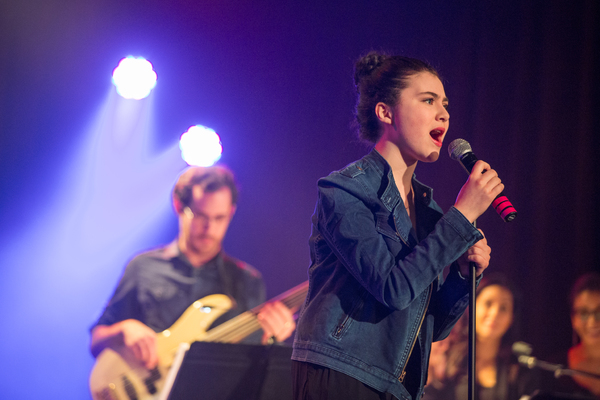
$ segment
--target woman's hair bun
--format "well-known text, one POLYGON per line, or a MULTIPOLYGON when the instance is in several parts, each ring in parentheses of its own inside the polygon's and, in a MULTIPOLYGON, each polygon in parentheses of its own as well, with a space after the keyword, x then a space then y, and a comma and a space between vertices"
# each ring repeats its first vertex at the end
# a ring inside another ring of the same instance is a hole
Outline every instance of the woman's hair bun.
POLYGON ((361 80, 366 77, 370 76, 374 71, 382 65, 385 60, 389 58, 388 55, 379 53, 375 51, 371 51, 356 62, 355 66, 354 81, 356 86, 358 87, 361 80))

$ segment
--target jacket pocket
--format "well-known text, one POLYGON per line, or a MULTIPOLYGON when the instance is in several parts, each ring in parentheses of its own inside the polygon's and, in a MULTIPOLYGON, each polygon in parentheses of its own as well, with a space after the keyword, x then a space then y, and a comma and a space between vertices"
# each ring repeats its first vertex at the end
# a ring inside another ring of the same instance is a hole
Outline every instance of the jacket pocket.
POLYGON ((350 309, 350 312, 345 315, 336 326, 332 333, 332 337, 337 340, 340 340, 348 330, 354 321, 356 316, 362 309, 365 301, 366 293, 367 293, 366 289, 361 287, 360 294, 353 303, 350 309))

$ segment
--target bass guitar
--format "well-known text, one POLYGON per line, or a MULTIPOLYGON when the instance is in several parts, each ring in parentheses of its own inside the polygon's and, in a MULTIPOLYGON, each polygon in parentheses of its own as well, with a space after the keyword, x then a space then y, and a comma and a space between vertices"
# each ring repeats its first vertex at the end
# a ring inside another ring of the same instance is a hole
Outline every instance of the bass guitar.
MULTIPOLYGON (((149 370, 135 357, 131 350, 124 346, 105 348, 98 356, 91 373, 89 383, 93 400, 111 400, 115 399, 132 400, 150 400, 157 399, 165 383, 165 379, 177 353, 179 346, 183 343, 190 344, 195 341, 231 343, 237 343, 261 328, 257 316, 264 304, 241 314, 209 330, 208 329, 215 320, 232 308, 232 300, 221 293, 207 296, 193 303, 171 327, 157 334, 157 352, 159 361, 156 368, 149 370)), ((303 303, 308 289, 308 280, 271 300, 280 301, 295 313, 303 303)))

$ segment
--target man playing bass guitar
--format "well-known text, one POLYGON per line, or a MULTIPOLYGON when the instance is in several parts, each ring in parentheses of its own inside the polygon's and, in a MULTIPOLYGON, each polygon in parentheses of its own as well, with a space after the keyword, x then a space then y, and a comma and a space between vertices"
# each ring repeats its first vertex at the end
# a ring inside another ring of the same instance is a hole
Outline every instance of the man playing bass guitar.
MULTIPOLYGON (((173 190, 173 206, 178 216, 179 224, 178 237, 169 245, 137 255, 128 264, 114 293, 97 322, 91 330, 91 352, 96 357, 106 348, 125 348, 149 371, 161 363, 157 351, 157 333, 170 328, 193 302, 213 294, 223 294, 232 299, 233 306, 212 324, 217 325, 257 306, 265 301, 265 288, 260 273, 250 265, 226 255, 222 248, 222 243, 236 209, 238 192, 233 175, 229 169, 221 166, 206 167, 190 167, 181 174, 173 190)), ((263 331, 262 337, 248 337, 246 341, 262 342, 283 341, 292 335, 295 327, 292 311, 280 301, 265 303, 256 316, 263 331)))

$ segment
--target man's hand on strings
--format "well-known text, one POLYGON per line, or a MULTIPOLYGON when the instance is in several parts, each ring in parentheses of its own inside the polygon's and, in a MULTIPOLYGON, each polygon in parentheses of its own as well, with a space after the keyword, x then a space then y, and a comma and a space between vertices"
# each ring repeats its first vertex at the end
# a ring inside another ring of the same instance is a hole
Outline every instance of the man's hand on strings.
POLYGON ((267 344, 276 341, 280 342, 285 340, 290 337, 296 327, 296 325, 292 311, 279 301, 265 303, 257 316, 259 322, 264 332, 262 343, 267 344))

